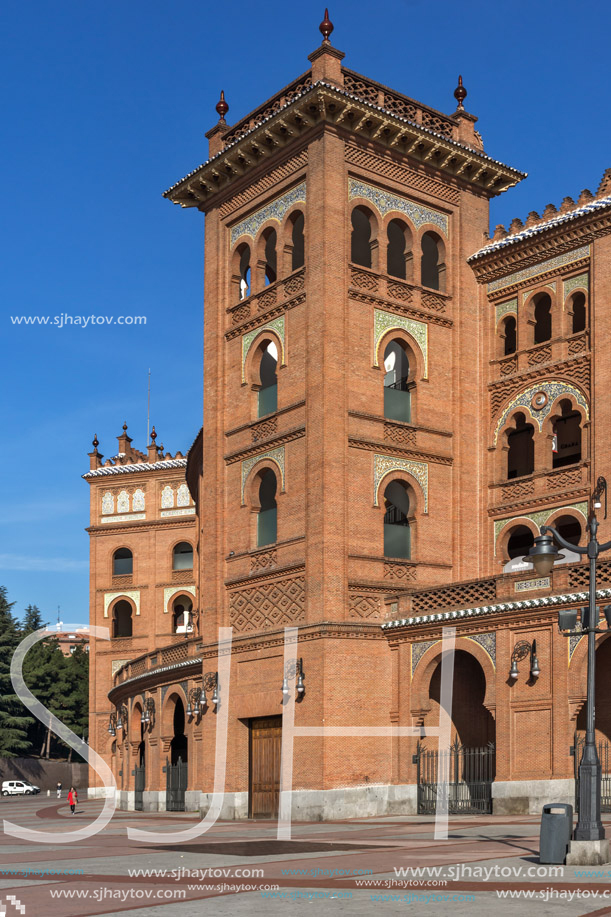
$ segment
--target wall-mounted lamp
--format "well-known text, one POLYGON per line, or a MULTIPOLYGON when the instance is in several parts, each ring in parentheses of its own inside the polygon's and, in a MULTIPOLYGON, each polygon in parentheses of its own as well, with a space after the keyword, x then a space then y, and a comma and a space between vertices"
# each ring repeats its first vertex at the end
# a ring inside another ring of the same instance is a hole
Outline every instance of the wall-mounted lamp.
POLYGON ((150 697, 145 699, 141 719, 141 724, 147 726, 153 727, 155 719, 155 703, 154 698, 150 697))
POLYGON ((110 713, 109 719, 108 734, 115 738, 116 735, 117 719, 117 715, 114 711, 110 713))
POLYGON ((288 662, 285 667, 282 688, 282 694, 286 699, 289 695, 289 680, 297 676, 296 691, 297 689, 297 699, 301 700, 305 693, 305 689, 303 665, 303 659, 300 657, 293 662, 288 662))
POLYGON ((200 706, 202 710, 206 707, 208 702, 207 699, 206 691, 213 691, 211 702, 217 707, 220 701, 219 692, 218 672, 206 672, 202 678, 202 690, 200 702, 200 706))
POLYGON ((128 715, 128 710, 125 704, 122 704, 117 707, 117 711, 116 728, 125 730, 126 732, 128 723, 127 721, 128 715))
POLYGON ((511 656, 511 664, 509 673, 509 677, 512 681, 518 678, 518 662, 530 655, 530 677, 536 679, 540 674, 540 668, 537 656, 536 644, 536 640, 532 640, 532 644, 527 641, 519 641, 515 646, 511 656))
POLYGON ((194 687, 189 691, 187 708, 186 711, 186 715, 190 717, 194 715, 199 718, 202 707, 201 701, 202 697, 202 688, 198 687, 194 687))

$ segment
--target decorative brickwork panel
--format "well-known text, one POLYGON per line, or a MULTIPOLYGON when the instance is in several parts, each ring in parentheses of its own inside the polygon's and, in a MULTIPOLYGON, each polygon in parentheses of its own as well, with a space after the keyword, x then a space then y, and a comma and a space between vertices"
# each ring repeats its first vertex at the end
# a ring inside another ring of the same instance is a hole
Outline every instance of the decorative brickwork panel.
POLYGON ((304 270, 300 273, 287 279, 283 284, 285 296, 288 297, 298 293, 304 289, 305 281, 305 277, 304 270))
POLYGON ((240 306, 231 313, 232 324, 237 325, 249 318, 251 313, 250 304, 245 304, 240 306))
POLYGON ((146 669, 146 659, 141 659, 131 664, 131 677, 143 674, 146 669))
POLYGON ((276 415, 262 422, 252 426, 251 433, 252 431, 252 439, 254 443, 274 435, 277 431, 278 424, 276 415))
POLYGON ((416 431, 415 429, 387 422, 384 425, 384 438, 388 441, 400 446, 409 447, 416 447, 416 431))
POLYGON ((173 571, 171 579, 173 583, 177 583, 179 584, 192 582, 193 578, 193 570, 185 570, 183 571, 173 571))
POLYGON ((573 339, 568 342, 568 351, 570 355, 575 355, 586 351, 587 347, 585 335, 578 338, 573 339))
POLYGON ((425 309, 439 313, 444 313, 446 310, 446 302, 443 297, 437 295, 432 293, 424 292, 421 299, 421 304, 425 309))
POLYGON ((502 495, 503 501, 508 501, 531 495, 534 493, 534 481, 530 480, 530 481, 521 482, 507 486, 502 488, 502 495))
POLYGON ((305 204, 306 198, 306 183, 302 182, 296 187, 288 191, 250 216, 243 220, 231 229, 231 245, 233 246, 237 240, 243 236, 249 236, 254 239, 262 225, 270 220, 280 223, 295 204, 305 204))
POLYGON ((349 178, 349 201, 358 198, 365 199, 375 206, 382 218, 391 212, 398 212, 407 217, 415 228, 419 229, 426 224, 431 224, 447 237, 448 233, 448 219, 447 215, 398 195, 387 192, 358 180, 349 178))
POLYGON ((379 286, 379 278, 374 274, 368 273, 364 271, 360 271, 355 269, 351 269, 351 282, 355 287, 372 291, 377 291, 379 286))
POLYGON ((268 551, 262 552, 253 555, 251 558, 251 572, 254 572, 275 567, 277 564, 277 554, 276 550, 272 550, 268 551))
POLYGON ((350 596, 349 605, 349 617, 353 619, 366 619, 379 618, 381 615, 381 602, 379 598, 374 596, 360 595, 356 594, 350 596))
MULTIPOLYGON (((499 365, 500 375, 504 377, 509 375, 516 374, 518 367, 518 363, 517 358, 518 357, 514 356, 502 361, 499 365)), ((502 404, 502 397, 501 402, 502 404)))
POLYGON ((220 208, 221 217, 224 218, 242 206, 258 197, 266 190, 277 186, 280 181, 291 176, 296 171, 307 164, 307 149, 303 149, 299 154, 260 179, 229 200, 223 203, 220 208))
POLYGON ((397 562, 386 562, 384 565, 384 579, 390 579, 408 581, 416 581, 417 571, 416 565, 397 562))
POLYGON ((564 490, 575 486, 581 484, 582 475, 581 468, 572 470, 547 476, 546 485, 548 491, 559 490, 564 490))
POLYGON ((346 162, 353 164, 369 170, 379 176, 387 177, 400 183, 433 195, 451 203, 458 204, 460 199, 457 191, 425 175, 398 164, 388 157, 379 156, 348 143, 346 149, 346 162))
POLYGON ((528 366, 534 366, 550 362, 552 358, 552 352, 551 345, 546 345, 546 346, 533 350, 528 353, 528 366))
POLYGON ((344 74, 344 87, 345 91, 365 101, 378 106, 380 102, 380 92, 376 86, 356 78, 348 74, 344 74))
MULTIPOLYGON (((569 588, 573 589, 589 586, 589 564, 584 562, 571 569, 569 573, 569 588)), ((597 564, 597 588, 611 583, 611 562, 607 561, 599 561, 597 564)))
POLYGON ((383 95, 383 107, 389 112, 412 121, 416 121, 418 109, 417 105, 406 100, 396 97, 385 91, 383 95))
POLYGON ((422 117, 422 125, 427 128, 448 138, 452 138, 452 125, 445 119, 432 113, 423 110, 422 117))
POLYGON ((230 596, 230 624, 239 632, 251 631, 297 623, 305 617, 305 577, 296 578, 281 580, 234 592, 230 596))
POLYGON ((452 608, 460 606, 466 608, 474 607, 496 599, 496 580, 491 579, 477 582, 452 586, 414 594, 412 598, 412 608, 415 613, 423 614, 443 608, 452 608))
POLYGON ((226 144, 232 143, 240 138, 261 124, 268 118, 275 114, 311 87, 311 72, 304 79, 293 84, 274 98, 266 108, 257 110, 248 120, 241 122, 224 137, 226 144))
POLYGON ((403 302, 410 302, 412 298, 412 289, 406 284, 389 280, 387 284, 387 293, 390 298, 403 302))
POLYGON ((183 661, 183 660, 187 659, 188 653, 188 648, 186 644, 177 644, 161 651, 161 665, 167 665, 183 661))
POLYGON ((269 308, 275 304, 277 300, 277 289, 275 286, 274 288, 266 291, 261 294, 256 298, 257 310, 261 312, 269 308))

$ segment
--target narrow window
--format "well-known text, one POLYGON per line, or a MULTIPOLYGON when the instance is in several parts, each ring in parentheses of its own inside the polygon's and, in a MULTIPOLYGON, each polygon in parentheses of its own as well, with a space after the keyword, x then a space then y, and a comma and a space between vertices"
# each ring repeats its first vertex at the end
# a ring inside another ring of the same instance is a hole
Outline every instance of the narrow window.
POLYGON ((575 334, 585 331, 586 325, 586 305, 585 296, 581 291, 574 294, 572 301, 572 333, 575 334))
POLYGON ((271 230, 266 237, 265 246, 265 284, 267 285, 275 282, 277 278, 277 255, 276 251, 277 235, 275 230, 271 230))
POLYGON ((120 600, 115 605, 113 611, 113 637, 117 638, 122 637, 132 637, 132 608, 129 602, 125 600, 120 600))
POLYGON ((192 601, 188 596, 180 595, 174 600, 172 608, 172 615, 173 633, 184 634, 190 632, 191 624, 192 601))
POLYGON ((277 365, 278 353, 276 344, 270 340, 264 347, 261 357, 260 364, 260 388, 258 394, 258 416, 261 417, 277 411, 277 365))
POLYGON ((411 422, 411 395, 408 389, 409 365, 407 355, 400 341, 394 340, 387 345, 384 354, 384 417, 391 420, 396 420, 407 423, 411 422))
POLYGON ((259 504, 257 542, 258 548, 266 545, 275 543, 277 539, 277 511, 276 498, 277 483, 276 476, 271 469, 267 469, 260 477, 259 494, 259 504))
POLYGON ((356 207, 352 213, 351 256, 351 262, 368 268, 372 268, 371 245, 371 223, 366 213, 362 208, 356 207))
POLYGON ((400 221, 395 219, 388 224, 387 235, 387 272, 388 274, 401 279, 406 279, 406 271, 407 247, 406 232, 404 224, 400 221))
POLYGON ((552 467, 557 468, 581 462, 582 447, 581 415, 573 410, 570 402, 565 400, 561 402, 562 416, 556 420, 554 427, 555 438, 552 467))
POLYGON ((511 479, 534 473, 534 429, 532 424, 527 424, 524 414, 518 413, 515 418, 516 426, 507 436, 508 446, 508 463, 507 478, 511 479))
POLYGON ((392 481, 386 488, 384 494, 384 556, 389 557, 407 559, 411 558, 410 528, 408 520, 409 510, 409 497, 405 485, 399 481, 392 481))
POLYGON ((113 576, 124 575, 131 575, 133 572, 133 555, 130 549, 124 548, 120 548, 113 553, 113 576))
POLYGON ((517 336, 516 317, 510 316, 504 321, 504 355, 510 355, 515 353, 517 348, 517 336))
POLYGON ((421 266, 421 285, 431 289, 445 291, 445 265, 443 261, 441 240, 433 232, 427 232, 422 236, 421 247, 422 245, 421 266))
POLYGON ((172 567, 173 571, 188 570, 193 569, 193 549, 192 545, 186 542, 181 542, 175 546, 173 550, 172 567))
POLYGON ((535 304, 534 315, 535 322, 534 331, 534 344, 544 343, 552 338, 551 299, 548 294, 539 294, 535 304))
POLYGON ((250 249, 248 245, 245 245, 242 252, 239 265, 240 285, 240 300, 247 298, 250 294, 250 276, 251 272, 250 267, 250 249))
POLYGON ((294 271, 304 266, 305 260, 304 220, 304 214, 299 212, 293 220, 292 233, 292 263, 291 267, 293 272, 294 271))

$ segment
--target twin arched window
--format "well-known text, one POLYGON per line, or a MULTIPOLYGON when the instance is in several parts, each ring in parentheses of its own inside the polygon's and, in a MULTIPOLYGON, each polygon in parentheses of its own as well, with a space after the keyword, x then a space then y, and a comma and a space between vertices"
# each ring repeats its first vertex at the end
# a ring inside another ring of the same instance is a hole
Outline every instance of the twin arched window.
POLYGON ((245 242, 238 245, 233 257, 234 268, 232 282, 238 285, 240 300, 246 299, 254 291, 251 282, 253 269, 255 273, 254 292, 276 282, 282 275, 282 268, 286 274, 299 269, 305 264, 305 238, 304 233, 305 225, 304 214, 300 211, 294 211, 288 218, 284 235, 279 242, 277 229, 270 227, 265 229, 256 245, 256 250, 253 255, 250 245, 245 242))
MULTIPOLYGON (((523 558, 527 556, 530 549, 534 543, 534 533, 527 525, 519 524, 511 528, 506 543, 505 552, 507 560, 504 569, 508 572, 521 567, 523 558)), ((576 517, 566 514, 553 520, 552 524, 563 537, 570 543, 575 545, 579 544, 582 534, 582 525, 576 517)), ((563 559, 559 562, 564 563, 572 562, 577 559, 576 554, 565 549, 559 549, 563 559)))
MULTIPOLYGON (((578 463, 582 461, 582 439, 581 416, 568 399, 564 399, 559 403, 560 414, 556 416, 553 422, 552 461, 552 469, 558 468, 578 463)), ((507 479, 513 479, 532 474, 535 470, 535 429, 532 423, 528 423, 524 413, 518 412, 514 417, 514 425, 507 433, 507 479)))
MULTIPOLYGON (((555 314, 551 296, 546 292, 540 292, 533 297, 527 309, 528 321, 532 328, 532 337, 525 346, 523 342, 522 347, 546 343, 552 339, 554 331, 554 324, 560 320, 555 314)), ((569 297, 566 304, 566 318, 564 322, 567 335, 577 334, 586 330, 587 322, 587 309, 586 296, 582 291, 578 290, 569 297)), ((517 331, 517 321, 515 316, 511 315, 504 318, 499 327, 499 335, 501 342, 501 355, 506 356, 516 353, 518 348, 517 331)))

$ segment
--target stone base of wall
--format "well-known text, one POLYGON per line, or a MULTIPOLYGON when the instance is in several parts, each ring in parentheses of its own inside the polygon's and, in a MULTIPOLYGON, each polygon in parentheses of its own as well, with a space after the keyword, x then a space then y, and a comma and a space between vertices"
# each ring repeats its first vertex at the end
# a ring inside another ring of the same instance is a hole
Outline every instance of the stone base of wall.
POLYGON ((540 815, 543 805, 554 803, 566 803, 574 805, 575 795, 575 779, 559 779, 555 780, 536 780, 496 782, 492 783, 493 815, 540 815))

